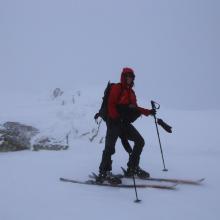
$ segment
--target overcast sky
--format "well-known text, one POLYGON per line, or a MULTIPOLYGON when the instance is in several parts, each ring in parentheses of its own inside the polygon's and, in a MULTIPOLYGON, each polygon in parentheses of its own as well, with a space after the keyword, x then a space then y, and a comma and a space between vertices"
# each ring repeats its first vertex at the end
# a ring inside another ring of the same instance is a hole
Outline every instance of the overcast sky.
POLYGON ((135 89, 138 95, 150 99, 155 99, 170 108, 208 109, 220 109, 220 91, 219 87, 220 77, 220 32, 219 28, 220 18, 220 0, 214 0, 73 0, 0 0, 0 91, 15 90, 33 90, 50 89, 58 86, 62 88, 73 88, 82 84, 105 85, 108 80, 119 81, 121 69, 126 65, 135 69, 136 77, 135 89))

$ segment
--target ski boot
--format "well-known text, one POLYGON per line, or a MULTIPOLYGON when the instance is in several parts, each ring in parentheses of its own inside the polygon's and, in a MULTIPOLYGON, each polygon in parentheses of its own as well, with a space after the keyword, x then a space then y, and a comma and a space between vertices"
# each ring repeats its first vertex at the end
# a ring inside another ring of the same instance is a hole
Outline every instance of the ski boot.
POLYGON ((115 175, 112 174, 112 172, 108 171, 107 172, 106 180, 107 180, 109 184, 114 185, 121 184, 122 182, 120 178, 115 175))
POLYGON ((136 175, 141 179, 146 179, 150 177, 150 174, 146 171, 142 169, 138 166, 136 169, 136 175))
POLYGON ((106 179, 106 175, 107 177, 106 172, 100 172, 99 175, 96 176, 96 182, 99 183, 103 183, 106 179))
POLYGON ((137 175, 140 179, 146 179, 150 177, 150 174, 142 169, 138 166, 139 167, 134 168, 128 167, 126 172, 124 172, 125 177, 130 177, 128 178, 135 176, 133 175, 137 175))
POLYGON ((102 182, 107 181, 109 184, 114 185, 121 184, 122 182, 120 178, 116 176, 114 176, 110 171, 106 171, 104 172, 100 172, 98 176, 96 178, 96 182, 99 183, 104 183, 102 182))

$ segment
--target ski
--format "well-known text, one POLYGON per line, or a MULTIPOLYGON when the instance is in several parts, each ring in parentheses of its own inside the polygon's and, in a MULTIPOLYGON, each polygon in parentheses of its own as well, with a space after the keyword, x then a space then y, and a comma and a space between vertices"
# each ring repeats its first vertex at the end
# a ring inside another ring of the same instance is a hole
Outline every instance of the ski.
MULTIPOLYGON (((206 179, 204 178, 203 178, 195 180, 184 179, 170 178, 160 178, 151 177, 144 179, 143 178, 140 180, 146 180, 158 182, 167 182, 179 184, 184 184, 195 185, 199 185, 206 179)), ((113 176, 120 178, 127 178, 131 179, 133 177, 126 177, 125 175, 121 174, 113 174, 113 176)), ((96 174, 94 173, 91 173, 93 174, 89 176, 92 178, 95 178, 96 174)), ((127 171, 122 167, 123 172, 125 173, 127 171)), ((135 176, 135 178, 140 179, 138 176, 135 176)))
MULTIPOLYGON (((142 180, 146 180, 152 181, 163 182, 168 182, 180 184, 186 184, 195 185, 199 185, 206 179, 204 178, 199 179, 195 180, 187 179, 169 178, 160 178, 150 177, 142 180)), ((130 177, 126 177, 126 176, 122 174, 116 174, 117 177, 122 178, 132 178, 130 177)), ((125 175, 126 171, 123 167, 121 167, 123 171, 123 172, 125 175)))
POLYGON ((180 184, 185 184, 196 185, 200 185, 205 179, 206 178, 197 179, 197 180, 181 179, 165 178, 155 178, 151 177, 145 180, 157 181, 162 182, 170 182, 180 184))
MULTIPOLYGON (((60 181, 73 183, 80 184, 88 185, 101 186, 109 187, 122 188, 134 188, 134 185, 132 184, 115 184, 103 183, 99 183, 94 180, 90 180, 84 181, 77 180, 65 178, 60 178, 60 181)), ((177 189, 174 187, 178 184, 167 185, 157 184, 137 184, 136 187, 139 188, 151 188, 162 189, 173 190, 177 189)))

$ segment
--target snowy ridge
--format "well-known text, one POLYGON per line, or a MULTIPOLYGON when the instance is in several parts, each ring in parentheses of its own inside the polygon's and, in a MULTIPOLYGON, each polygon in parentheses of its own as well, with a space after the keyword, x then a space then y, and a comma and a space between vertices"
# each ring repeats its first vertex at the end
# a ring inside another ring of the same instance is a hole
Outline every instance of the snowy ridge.
MULTIPOLYGON (((94 115, 99 108, 98 99, 94 100, 94 96, 90 97, 91 96, 84 91, 77 90, 75 91, 64 91, 58 96, 54 98, 53 91, 49 95, 46 93, 29 97, 25 97, 20 96, 17 100, 21 100, 16 106, 17 111, 14 111, 14 103, 8 103, 4 104, 5 108, 9 109, 9 111, 5 112, 6 114, 1 115, 0 120, 3 123, 7 121, 13 120, 17 121, 37 127, 41 132, 32 139, 32 144, 38 139, 45 136, 49 137, 53 137, 62 142, 66 142, 67 140, 71 141, 78 138, 90 140, 100 142, 103 138, 104 132, 98 135, 96 139, 97 131, 98 126, 93 119, 94 115), (13 110, 11 107, 13 104, 13 110)), ((101 101, 101 96, 99 101, 101 101)))

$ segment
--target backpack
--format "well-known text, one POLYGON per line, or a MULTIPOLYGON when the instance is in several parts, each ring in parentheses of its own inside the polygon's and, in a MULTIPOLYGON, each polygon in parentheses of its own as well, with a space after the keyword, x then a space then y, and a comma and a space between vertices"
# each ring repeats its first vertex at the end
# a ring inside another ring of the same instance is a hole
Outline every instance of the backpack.
POLYGON ((101 117, 105 122, 107 119, 108 110, 107 109, 108 99, 112 85, 115 85, 115 83, 110 83, 110 80, 107 85, 107 86, 104 91, 104 95, 102 99, 102 103, 98 113, 95 113, 97 114, 93 117, 96 119, 99 117, 101 117))
MULTIPOLYGON (((140 113, 137 109, 131 109, 126 105, 119 105, 118 104, 117 109, 120 115, 121 119, 124 119, 122 120, 130 123, 134 122, 137 118, 139 118, 141 114, 140 113)), ((95 114, 94 119, 97 120, 99 116, 100 117, 105 121, 107 121, 108 109, 108 100, 111 88, 116 83, 110 83, 110 81, 109 81, 106 88, 105 87, 104 95, 102 99, 102 103, 98 113, 95 114)), ((121 87, 121 93, 120 91, 119 100, 121 96, 123 91, 121 87)))

